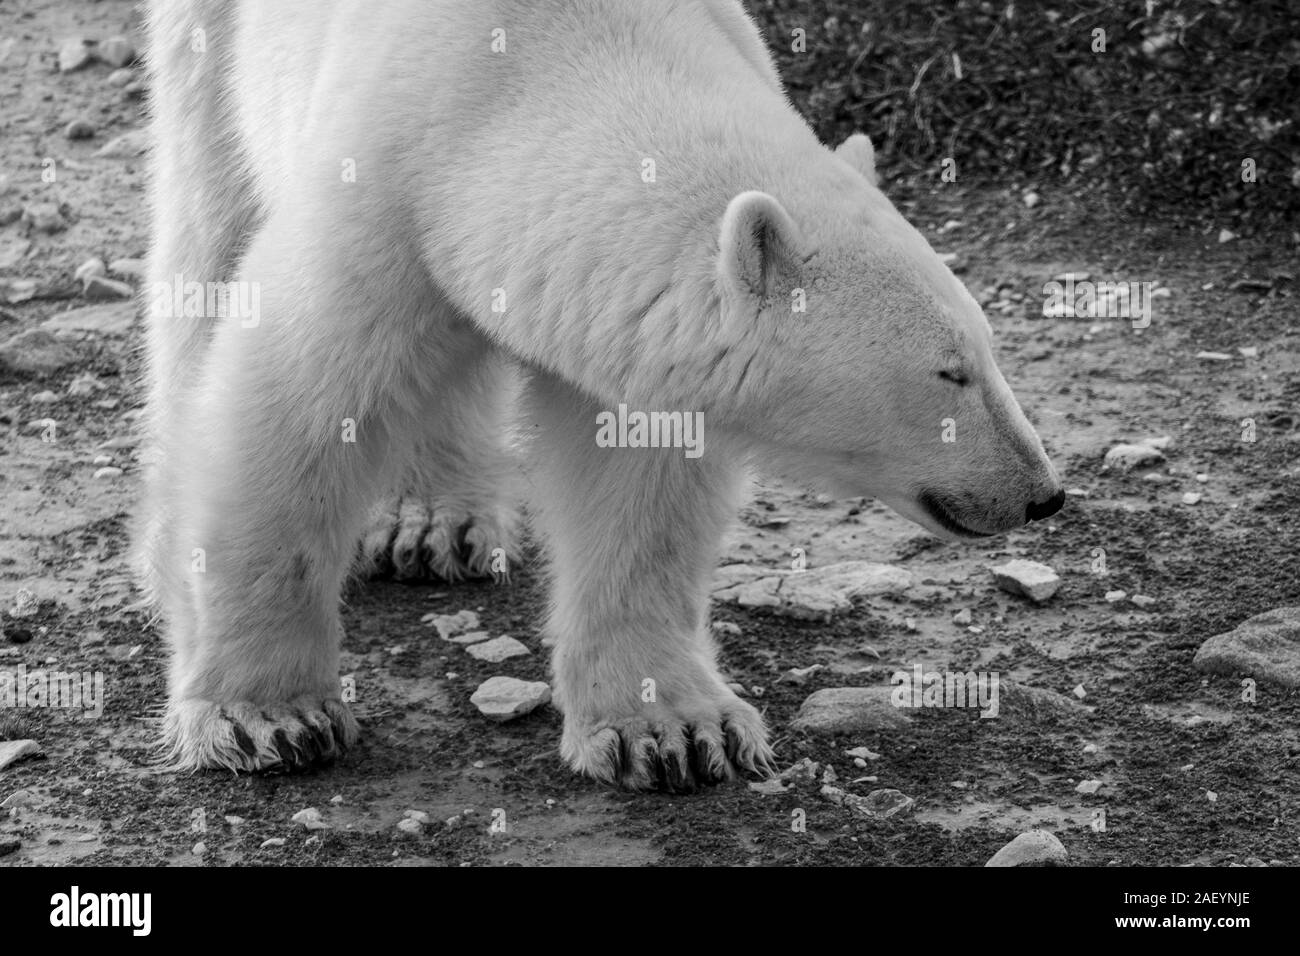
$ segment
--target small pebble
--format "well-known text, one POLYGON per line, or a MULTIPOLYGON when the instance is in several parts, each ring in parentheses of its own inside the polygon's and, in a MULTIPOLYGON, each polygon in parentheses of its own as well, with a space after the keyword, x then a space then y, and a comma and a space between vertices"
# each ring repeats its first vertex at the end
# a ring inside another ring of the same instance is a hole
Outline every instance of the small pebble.
POLYGON ((75 119, 68 123, 64 130, 64 137, 70 140, 81 140, 93 138, 96 131, 94 126, 90 121, 83 119, 75 119))

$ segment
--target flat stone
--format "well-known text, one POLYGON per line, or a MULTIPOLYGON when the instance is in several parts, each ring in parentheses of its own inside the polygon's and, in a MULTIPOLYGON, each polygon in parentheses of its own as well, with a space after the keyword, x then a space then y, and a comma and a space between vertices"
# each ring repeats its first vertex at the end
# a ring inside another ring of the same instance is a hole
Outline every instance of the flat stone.
POLYGON ((78 362, 78 354, 68 344, 57 339, 47 330, 38 328, 24 331, 0 345, 0 368, 25 376, 41 377, 55 373, 78 362))
POLYGON ((1128 443, 1116 445, 1106 452, 1103 462, 1103 470, 1115 469, 1122 471, 1130 471, 1141 466, 1161 463, 1166 459, 1158 439, 1149 439, 1139 443, 1128 443))
POLYGON ((1204 642, 1193 659, 1194 666, 1202 671, 1230 676, 1245 676, 1282 685, 1289 688, 1300 687, 1300 607, 1282 607, 1254 616, 1240 623, 1234 630, 1213 636, 1204 642))
POLYGON ((136 53, 134 46, 128 38, 119 35, 108 38, 98 44, 95 50, 95 55, 100 61, 117 68, 124 67, 135 59, 136 53))
POLYGON ((467 648, 468 653, 477 659, 495 663, 499 663, 513 657, 531 655, 531 651, 521 642, 506 635, 484 641, 470 644, 467 648))
POLYGON ((799 571, 757 567, 740 564, 724 566, 715 572, 711 595, 719 601, 752 608, 767 607, 778 615, 808 620, 825 620, 851 609, 853 598, 872 595, 901 593, 912 585, 913 577, 910 572, 896 566, 862 561, 852 561, 799 571))
POLYGON ((133 294, 133 289, 128 283, 102 276, 91 276, 84 282, 83 293, 88 300, 114 300, 129 299, 133 294))
POLYGON ((499 722, 505 722, 524 715, 551 700, 551 691, 547 682, 531 682, 503 676, 495 676, 483 682, 469 699, 483 716, 499 722))
POLYGON ((36 756, 42 753, 41 749, 35 740, 29 739, 0 741, 0 771, 21 760, 36 756))
POLYGON ((1067 860, 1068 854, 1061 842, 1050 832, 1043 830, 1031 830, 1018 836, 995 854, 984 866, 989 867, 1013 867, 1025 865, 1061 865, 1067 860))
POLYGON ((451 615, 429 614, 422 618, 422 623, 435 628, 443 640, 450 640, 453 636, 479 630, 479 618, 475 612, 468 610, 463 610, 451 615))
POLYGON ((58 66, 61 73, 72 72, 83 68, 91 62, 92 56, 90 47, 83 39, 75 38, 64 41, 61 45, 58 52, 58 66))
MULTIPOLYGON (((119 301, 106 304, 82 307, 58 314, 40 324, 39 329, 53 332, 70 330, 91 332, 102 335, 119 337, 127 335, 135 321, 135 304, 130 301, 119 301)), ((110 282, 114 281, 95 277, 91 282, 110 282)), ((130 295, 131 289, 126 286, 126 295, 130 295)))
POLYGON ((1062 583, 1059 577, 1051 567, 1037 562, 1020 559, 1016 559, 990 568, 997 586, 1007 592, 1027 597, 1038 603, 1046 602, 1056 593, 1062 583))
POLYGON ((906 710, 894 706, 892 699, 894 687, 889 686, 827 688, 816 691, 804 701, 791 726, 796 731, 815 733, 854 733, 894 729, 906 726, 911 720, 906 710))

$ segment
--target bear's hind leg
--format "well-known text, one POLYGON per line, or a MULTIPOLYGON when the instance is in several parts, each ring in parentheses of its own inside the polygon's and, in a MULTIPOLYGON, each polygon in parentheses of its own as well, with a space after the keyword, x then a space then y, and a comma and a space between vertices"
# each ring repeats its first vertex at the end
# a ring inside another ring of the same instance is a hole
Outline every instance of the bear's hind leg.
POLYGON ((733 514, 740 483, 739 468, 717 441, 698 458, 686 458, 682 448, 603 448, 596 444, 598 404, 561 380, 539 373, 530 380, 527 402, 539 521, 552 562, 552 611, 546 627, 555 644, 553 659, 555 701, 564 714, 561 756, 577 771, 633 789, 685 790, 731 777, 736 769, 769 773, 772 757, 761 715, 727 687, 719 673, 707 628, 708 588, 721 535, 733 514))
POLYGON ((399 580, 437 578, 448 581, 484 576, 505 577, 518 558, 518 460, 507 451, 508 419, 517 387, 516 374, 510 362, 484 340, 477 348, 466 348, 452 384, 457 399, 442 406, 438 415, 425 424, 410 448, 403 451, 406 462, 394 470, 399 482, 372 507, 361 543, 363 566, 374 573, 391 571, 399 580))

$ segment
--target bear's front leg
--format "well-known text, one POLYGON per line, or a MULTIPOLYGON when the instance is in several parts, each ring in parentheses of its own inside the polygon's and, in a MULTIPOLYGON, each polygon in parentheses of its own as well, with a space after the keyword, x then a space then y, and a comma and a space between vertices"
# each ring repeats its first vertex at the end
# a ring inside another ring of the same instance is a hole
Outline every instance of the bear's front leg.
POLYGON ((599 405, 556 378, 538 373, 528 387, 533 430, 535 508, 552 560, 552 610, 546 626, 553 641, 554 699, 565 715, 561 755, 576 771, 633 789, 689 790, 697 783, 718 783, 738 769, 769 773, 772 755, 761 715, 724 685, 707 631, 708 588, 721 535, 735 511, 741 468, 717 440, 698 457, 687 457, 683 447, 601 447, 597 442, 599 405))

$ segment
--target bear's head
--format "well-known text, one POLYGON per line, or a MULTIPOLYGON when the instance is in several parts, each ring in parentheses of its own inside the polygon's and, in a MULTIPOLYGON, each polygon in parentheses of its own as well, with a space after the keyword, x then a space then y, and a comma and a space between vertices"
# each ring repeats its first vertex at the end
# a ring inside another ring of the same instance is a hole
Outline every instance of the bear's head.
POLYGON ((974 537, 1002 532, 1056 513, 1065 498, 1057 475, 993 358, 990 324, 970 293, 878 188, 871 143, 859 134, 822 159, 805 188, 792 188, 784 197, 789 208, 768 192, 747 191, 732 198, 721 221, 718 249, 723 325, 753 357, 736 387, 745 412, 739 428, 780 471, 826 485, 839 494, 873 496, 940 536, 974 537))

